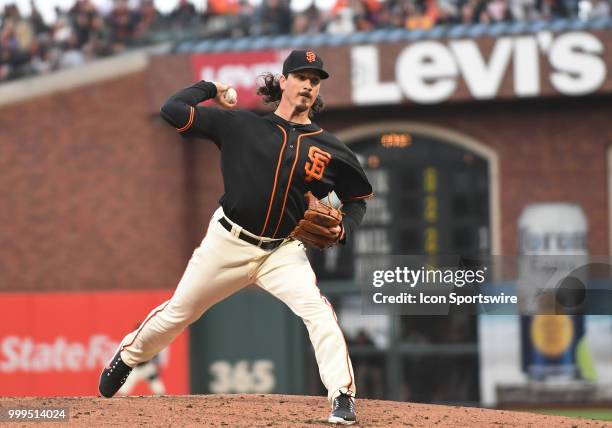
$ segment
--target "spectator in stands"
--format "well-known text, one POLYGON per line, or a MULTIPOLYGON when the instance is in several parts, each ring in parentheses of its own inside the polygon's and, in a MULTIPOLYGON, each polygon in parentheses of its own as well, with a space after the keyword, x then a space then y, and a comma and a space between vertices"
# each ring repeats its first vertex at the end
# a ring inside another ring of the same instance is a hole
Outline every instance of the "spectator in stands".
POLYGON ((546 20, 565 18, 569 17, 569 13, 564 2, 561 0, 537 0, 538 9, 539 9, 541 13, 541 17, 546 20))
POLYGON ((341 11, 347 8, 351 10, 351 14, 346 14, 351 17, 353 21, 355 31, 363 32, 366 31, 372 31, 374 27, 365 4, 362 0, 338 0, 333 10, 341 11))
POLYGON ((33 42, 35 34, 32 26, 29 19, 23 18, 15 7, 15 13, 14 18, 11 22, 13 27, 14 37, 14 41, 16 45, 16 49, 25 55, 29 51, 33 42))
POLYGON ((54 69, 54 64, 51 59, 50 50, 50 38, 48 34, 44 33, 34 40, 31 49, 30 71, 34 74, 42 74, 50 72, 54 69))
POLYGON ((70 9, 69 15, 72 19, 72 25, 76 39, 77 44, 79 49, 83 49, 84 46, 89 43, 91 38, 93 35, 93 22, 99 14, 96 8, 90 0, 79 0, 71 10, 70 9))
POLYGON ((465 25, 469 25, 473 24, 477 21, 475 11, 476 13, 476 0, 467 0, 461 8, 461 23, 465 25))
POLYGON ((46 24, 43 19, 36 5, 33 0, 31 0, 30 4, 31 10, 31 14, 29 18, 31 24, 33 28, 35 35, 48 34, 50 29, 46 24))
POLYGON ((327 24, 326 28, 326 32, 332 34, 350 34, 356 31, 355 21, 355 11, 347 6, 332 13, 331 19, 327 24))
POLYGON ((531 21, 539 18, 539 14, 536 8, 536 0, 511 0, 509 5, 511 14, 514 20, 519 21, 531 21))
POLYGON ((409 2, 407 10, 407 18, 405 22, 405 28, 409 30, 428 30, 434 25, 435 21, 432 20, 431 14, 427 14, 424 8, 424 5, 413 2, 409 2))
POLYGON ((606 17, 610 16, 611 6, 609 0, 594 0, 590 1, 587 0, 579 2, 585 6, 581 6, 587 10, 585 12, 582 16, 583 19, 593 19, 606 17))
POLYGON ((255 7, 247 0, 240 0, 239 4, 239 8, 237 16, 236 32, 236 36, 239 37, 250 35, 253 24, 252 20, 255 13, 255 7))
POLYGON ((91 29, 89 42, 86 48, 88 57, 93 57, 95 56, 100 57, 110 55, 112 52, 112 48, 110 42, 111 38, 109 29, 101 15, 97 15, 91 22, 91 29))
POLYGON ((608 17, 612 16, 611 9, 612 11, 612 6, 609 0, 594 0, 593 11, 589 18, 601 18, 608 17))
POLYGON ((406 20, 407 12, 407 6, 408 0, 389 0, 385 5, 386 9, 388 9, 391 17, 390 26, 396 28, 403 28, 406 20))
POLYGON ((56 7, 56 12, 57 18, 53 25, 51 30, 52 38, 53 43, 57 46, 59 46, 68 41, 73 31, 70 22, 68 15, 64 13, 56 7))
POLYGON ((487 9, 488 4, 488 0, 480 0, 476 2, 475 11, 475 23, 486 24, 490 24, 492 21, 487 9))
POLYGON ((178 5, 172 12, 170 16, 171 21, 176 25, 180 27, 188 27, 195 24, 199 20, 197 12, 193 4, 190 3, 186 0, 180 0, 178 5))
POLYGON ((391 11, 388 7, 382 7, 376 15, 375 28, 378 29, 389 29, 393 28, 393 17, 391 11))
POLYGON ((110 28, 112 51, 117 53, 123 51, 127 45, 132 43, 137 24, 137 15, 131 10, 129 8, 126 0, 116 0, 115 5, 110 14, 108 20, 110 28))
POLYGON ((454 1, 448 0, 443 0, 438 2, 438 16, 435 24, 459 24, 461 21, 458 5, 454 1))
POLYGON ((59 68, 70 68, 79 66, 85 63, 85 57, 83 52, 79 46, 79 41, 76 32, 72 32, 69 38, 62 47, 62 52, 60 56, 58 64, 59 68))
POLYGON ((255 29, 254 34, 261 35, 277 35, 290 33, 291 29, 291 13, 287 0, 263 0, 262 4, 256 9, 254 24, 255 29))
POLYGON ((241 6, 239 2, 235 0, 208 0, 208 13, 212 15, 220 16, 232 16, 237 15, 239 11, 241 6))
POLYGON ((371 29, 375 29, 379 21, 379 16, 386 5, 378 0, 361 0, 362 6, 363 4, 363 9, 362 9, 365 13, 365 19, 371 24, 371 29))
POLYGON ((208 0, 208 5, 205 18, 208 35, 216 37, 239 37, 249 35, 251 28, 251 17, 255 9, 245 0, 208 0))
POLYGON ((336 34, 349 34, 355 31, 369 31, 372 27, 370 23, 367 19, 365 7, 361 0, 337 0, 330 12, 330 17, 328 20, 327 31, 336 34))
POLYGON ((496 22, 507 21, 511 19, 510 12, 508 5, 507 0, 490 0, 486 8, 487 14, 492 22, 496 22))
POLYGON ((162 19, 161 15, 155 6, 153 0, 142 0, 137 11, 137 23, 134 34, 135 39, 143 41, 148 33, 156 30, 162 19))
POLYGON ((9 5, 5 7, 4 17, 0 31, 0 51, 2 68, 0 72, 4 78, 20 77, 25 74, 30 60, 30 51, 34 38, 33 30, 28 20, 22 18, 19 11, 15 5, 9 5))
POLYGON ((322 14, 313 2, 309 8, 293 17, 292 34, 316 34, 320 32, 324 25, 322 14))

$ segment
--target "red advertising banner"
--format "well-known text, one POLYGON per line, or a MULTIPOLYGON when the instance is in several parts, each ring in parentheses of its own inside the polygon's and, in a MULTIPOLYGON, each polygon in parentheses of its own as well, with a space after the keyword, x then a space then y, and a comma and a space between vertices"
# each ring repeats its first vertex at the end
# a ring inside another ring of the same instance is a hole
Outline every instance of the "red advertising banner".
POLYGON ((283 61, 288 54, 289 50, 264 50, 266 51, 237 52, 202 54, 195 54, 190 57, 195 80, 215 81, 230 85, 236 89, 238 96, 238 108, 257 108, 260 104, 260 98, 256 94, 256 83, 259 76, 267 72, 277 74, 281 73, 283 61))
MULTIPOLYGON (((0 396, 86 396, 97 395, 98 378, 103 367, 111 358, 125 335, 136 328, 155 307, 170 298, 171 291, 148 291, 108 292, 10 293, 0 294, 0 396)), ((183 394, 188 392, 188 341, 186 332, 175 339, 172 344, 154 359, 155 363, 140 367, 130 376, 132 382, 142 376, 142 381, 132 384, 128 395, 140 395, 156 393, 183 394), (158 380, 154 385, 145 379, 154 372, 159 373, 158 380)))

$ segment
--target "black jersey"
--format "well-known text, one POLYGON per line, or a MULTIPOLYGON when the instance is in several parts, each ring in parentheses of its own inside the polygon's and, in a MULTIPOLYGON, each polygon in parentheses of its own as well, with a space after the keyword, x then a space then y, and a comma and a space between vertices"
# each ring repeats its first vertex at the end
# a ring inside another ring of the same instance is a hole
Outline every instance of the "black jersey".
POLYGON ((199 106, 197 104, 216 95, 216 86, 209 82, 199 82, 191 87, 181 90, 167 101, 161 111, 162 116, 185 137, 206 138, 212 140, 221 150, 221 166, 225 192, 221 198, 220 203, 227 217, 255 235, 273 238, 283 238, 288 236, 302 217, 306 209, 304 193, 311 191, 319 200, 334 191, 343 202, 345 237, 361 222, 365 209, 364 199, 372 196, 372 188, 354 153, 334 136, 313 123, 305 125, 288 122, 274 113, 262 116, 246 110, 199 106))

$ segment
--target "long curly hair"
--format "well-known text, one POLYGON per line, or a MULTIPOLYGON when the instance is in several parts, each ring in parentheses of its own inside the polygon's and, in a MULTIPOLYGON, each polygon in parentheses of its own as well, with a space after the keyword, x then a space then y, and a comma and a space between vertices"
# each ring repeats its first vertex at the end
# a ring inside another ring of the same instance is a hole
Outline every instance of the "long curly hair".
MULTIPOLYGON (((259 85, 257 88, 257 95, 262 96, 264 104, 271 104, 276 108, 279 104, 282 96, 282 92, 279 81, 280 75, 277 76, 269 72, 259 76, 259 85)), ((325 105, 323 98, 319 94, 309 111, 309 118, 312 118, 318 113, 324 109, 325 105)))

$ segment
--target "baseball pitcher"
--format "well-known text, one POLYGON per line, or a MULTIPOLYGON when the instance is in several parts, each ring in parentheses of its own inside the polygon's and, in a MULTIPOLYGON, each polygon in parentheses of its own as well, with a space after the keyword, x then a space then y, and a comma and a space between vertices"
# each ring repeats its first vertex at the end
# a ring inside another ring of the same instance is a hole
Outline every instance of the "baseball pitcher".
POLYGON ((118 391, 134 367, 152 357, 171 342, 183 329, 196 320, 211 306, 250 284, 256 284, 284 302, 306 325, 332 409, 328 422, 350 425, 356 422, 354 375, 345 340, 332 307, 317 287, 317 281, 306 254, 306 247, 325 248, 347 242, 365 214, 366 199, 372 196, 372 188, 356 157, 343 143, 310 120, 324 106, 319 93, 322 79, 328 79, 321 57, 312 51, 295 50, 284 61, 282 75, 265 74, 258 92, 266 103, 275 103, 275 112, 263 116, 236 108, 235 90, 222 83, 201 81, 176 93, 162 107, 160 115, 184 137, 211 139, 220 150, 225 193, 220 199, 220 206, 213 215, 201 245, 195 250, 171 299, 153 310, 137 329, 123 339, 117 353, 101 374, 99 386, 100 395, 111 397, 118 391), (341 210, 329 206, 320 201, 333 190, 343 203, 341 210), (199 106, 202 101, 213 99, 223 108, 199 106))

